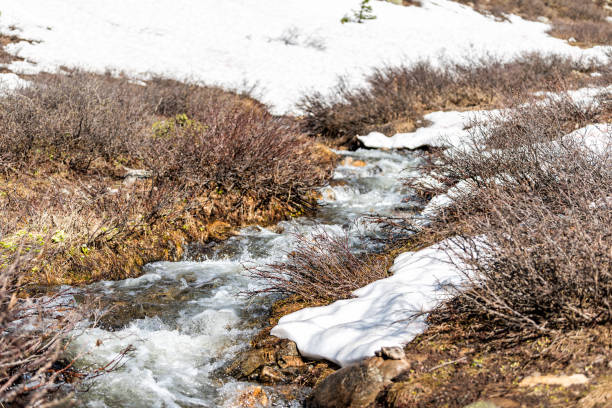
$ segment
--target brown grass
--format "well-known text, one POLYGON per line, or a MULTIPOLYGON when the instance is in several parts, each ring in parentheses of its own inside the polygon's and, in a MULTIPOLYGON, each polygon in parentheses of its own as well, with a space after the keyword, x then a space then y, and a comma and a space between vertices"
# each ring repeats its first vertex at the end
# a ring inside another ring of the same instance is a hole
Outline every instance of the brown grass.
POLYGON ((557 408, 580 407, 584 408, 605 407, 609 400, 610 379, 608 366, 612 328, 608 325, 569 331, 543 336, 537 339, 527 339, 517 344, 500 347, 488 331, 478 330, 478 323, 446 321, 441 323, 435 321, 426 332, 405 347, 406 356, 411 365, 410 370, 399 377, 379 395, 378 402, 381 406, 398 408, 443 406, 451 408, 462 408, 477 401, 488 401, 500 407, 546 407, 557 408), (524 378, 538 373, 551 376, 582 374, 589 378, 589 384, 568 387, 552 386, 522 387, 518 385, 524 378))
POLYGON ((335 139, 337 144, 347 143, 356 135, 362 135, 375 130, 388 134, 396 132, 412 131, 422 124, 422 115, 435 110, 488 108, 505 106, 508 99, 515 95, 538 90, 555 90, 569 85, 576 86, 599 80, 585 75, 596 70, 607 69, 586 62, 553 55, 526 54, 511 62, 502 62, 492 57, 465 64, 446 64, 444 68, 437 68, 427 61, 408 66, 388 67, 377 70, 367 78, 367 87, 352 90, 342 79, 329 95, 314 93, 303 98, 299 105, 305 114, 301 122, 302 128, 310 134, 335 139))
POLYGON ((574 39, 576 45, 582 46, 601 45, 608 45, 612 44, 612 24, 608 22, 580 21, 579 22, 571 21, 557 21, 549 33, 554 36, 565 39, 574 39))
MULTIPOLYGON (((12 55, 5 51, 4 47, 9 44, 18 42, 24 40, 14 35, 11 36, 0 34, 0 64, 8 64, 16 60, 22 60, 22 58, 12 55)), ((0 73, 9 72, 9 70, 3 67, 0 67, 0 73)))
POLYGON ((461 3, 473 6, 475 10, 485 14, 490 14, 498 18, 505 19, 505 14, 514 14, 530 20, 537 20, 544 17, 552 22, 551 35, 564 39, 574 38, 576 45, 588 46, 599 45, 610 45, 612 41, 612 25, 605 19, 611 14, 609 9, 604 8, 607 2, 603 0, 553 0, 549 1, 539 0, 455 0, 461 3))
POLYGON ((310 191, 331 176, 334 157, 302 136, 292 122, 271 115, 264 106, 250 98, 213 88, 156 78, 144 86, 129 81, 74 71, 69 75, 50 75, 34 78, 32 86, 0 98, 0 169, 2 181, 0 192, 0 239, 5 247, 12 248, 17 238, 27 238, 30 247, 46 250, 45 262, 31 273, 30 280, 41 282, 76 282, 97 279, 120 278, 137 274, 143 263, 158 259, 178 259, 187 241, 204 240, 232 226, 269 222, 307 211, 311 207, 310 191), (142 177, 129 177, 131 167, 145 171, 142 177), (41 236, 52 236, 52 242, 42 242, 41 236))

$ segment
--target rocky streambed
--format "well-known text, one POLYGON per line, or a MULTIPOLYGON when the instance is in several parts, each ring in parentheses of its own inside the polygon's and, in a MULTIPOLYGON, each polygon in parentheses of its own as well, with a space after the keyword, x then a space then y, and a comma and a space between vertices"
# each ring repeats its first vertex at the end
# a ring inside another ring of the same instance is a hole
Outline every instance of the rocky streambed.
POLYGON ((412 153, 372 150, 359 150, 355 152, 337 152, 343 157, 331 184, 321 190, 321 208, 314 217, 305 217, 282 222, 272 228, 248 227, 224 242, 210 243, 188 253, 182 262, 160 262, 147 265, 140 278, 95 283, 87 289, 87 296, 100 296, 103 308, 112 308, 95 328, 86 330, 73 341, 71 353, 82 355, 81 364, 87 367, 104 365, 131 344, 133 349, 116 370, 93 381, 86 392, 78 393, 79 405, 90 407, 207 407, 267 404, 273 406, 299 406, 307 389, 275 385, 260 387, 252 381, 282 384, 287 376, 309 386, 335 369, 327 364, 301 360, 293 342, 281 341, 272 348, 261 347, 252 351, 251 342, 267 323, 270 308, 277 299, 272 297, 248 298, 244 293, 261 285, 248 274, 247 267, 281 261, 295 243, 295 234, 314 234, 322 228, 332 234, 350 233, 354 250, 378 250, 377 227, 362 221, 363 215, 368 213, 391 214, 413 210, 417 204, 410 199, 399 178, 410 175, 408 168, 418 164, 418 157, 412 153))

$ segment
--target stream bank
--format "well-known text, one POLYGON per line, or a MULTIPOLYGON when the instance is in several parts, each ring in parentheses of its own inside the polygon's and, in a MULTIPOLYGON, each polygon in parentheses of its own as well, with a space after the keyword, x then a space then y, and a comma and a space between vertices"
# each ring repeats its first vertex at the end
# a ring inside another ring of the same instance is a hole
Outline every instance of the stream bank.
MULTIPOLYGON (((411 210, 415 204, 404 200, 409 193, 399 179, 409 174, 405 169, 416 165, 419 160, 414 153, 389 152, 376 150, 361 150, 354 152, 336 152, 346 159, 337 167, 332 184, 322 189, 321 207, 315 216, 282 221, 273 228, 247 227, 228 240, 212 244, 191 259, 188 253, 182 262, 159 262, 147 265, 141 277, 118 281, 104 281, 88 286, 88 291, 101 297, 105 305, 114 305, 126 311, 121 318, 103 320, 99 327, 87 330, 73 342, 72 353, 85 353, 80 367, 102 365, 130 344, 135 348, 120 369, 97 379, 88 391, 78 395, 81 405, 92 407, 112 407, 116 406, 149 407, 235 406, 243 393, 253 389, 253 384, 247 381, 237 381, 225 373, 231 362, 249 346, 249 342, 261 329, 275 298, 246 299, 242 292, 257 288, 259 284, 251 278, 244 266, 268 264, 282 260, 294 243, 295 233, 312 234, 321 228, 334 235, 359 230, 351 244, 354 250, 378 251, 381 245, 376 227, 363 222, 361 216, 366 213, 393 214, 411 210)), ((268 399, 279 407, 298 403, 300 399, 288 401, 281 387, 263 387, 268 399)))

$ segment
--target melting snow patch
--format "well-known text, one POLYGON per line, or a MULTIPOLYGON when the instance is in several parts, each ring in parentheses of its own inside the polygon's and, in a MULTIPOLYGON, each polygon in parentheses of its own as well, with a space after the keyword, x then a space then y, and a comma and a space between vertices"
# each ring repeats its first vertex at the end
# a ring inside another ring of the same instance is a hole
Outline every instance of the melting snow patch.
POLYGON ((593 124, 577 130, 567 135, 562 139, 566 140, 570 140, 581 143, 584 143, 585 147, 597 154, 603 154, 612 151, 612 124, 593 124))
POLYGON ((28 85, 28 82, 22 79, 14 73, 0 73, 0 94, 5 93, 12 90, 25 87, 28 85))
MULTIPOLYGON (((502 110, 481 110, 479 111, 441 111, 433 112, 424 116, 425 121, 431 122, 430 126, 418 129, 414 132, 396 134, 390 137, 378 132, 372 132, 365 136, 358 136, 359 140, 368 148, 404 149, 417 149, 425 147, 448 147, 469 149, 472 140, 468 127, 471 122, 481 122, 488 119, 499 117, 502 110)), ((561 94, 548 92, 536 92, 534 96, 541 96, 553 99, 567 96, 579 104, 597 104, 600 96, 612 91, 612 86, 606 87, 587 87, 569 91, 561 94)), ((548 103, 545 99, 542 103, 548 103)))
POLYGON ((426 147, 439 147, 452 146, 457 147, 464 146, 470 139, 469 131, 465 126, 471 122, 487 115, 494 115, 500 111, 493 110, 491 111, 472 111, 464 112, 452 111, 444 112, 440 111, 431 113, 424 116, 424 119, 432 123, 430 126, 417 129, 415 132, 403 133, 399 133, 391 137, 389 137, 377 132, 373 132, 365 136, 358 136, 358 138, 365 146, 370 148, 407 149, 416 149, 426 147))
POLYGON ((103 2, 74 0, 3 0, 0 21, 0 32, 11 33, 11 26, 19 27, 19 37, 36 41, 7 45, 7 51, 22 57, 25 61, 15 61, 8 67, 16 72, 54 71, 62 66, 83 68, 103 72, 108 69, 134 76, 145 76, 150 72, 180 79, 188 78, 234 88, 245 84, 259 84, 263 101, 273 105, 277 114, 290 111, 306 89, 327 90, 336 83, 338 75, 347 75, 350 83, 363 84, 363 74, 380 65, 415 61, 419 59, 462 61, 493 54, 509 60, 519 53, 534 51, 604 59, 607 46, 584 50, 547 35, 548 25, 511 16, 504 22, 495 21, 453 1, 445 0, 422 0, 422 7, 399 7, 387 2, 373 2, 373 11, 377 18, 364 24, 340 24, 341 17, 355 7, 356 0, 269 0, 264 3, 251 0, 157 0, 108 0, 103 2))
POLYGON ((383 346, 402 346, 426 329, 425 315, 420 312, 429 310, 448 297, 445 285, 460 283, 462 274, 452 262, 444 248, 451 243, 448 240, 417 252, 406 252, 397 257, 391 269, 393 276, 372 283, 353 292, 355 298, 337 301, 327 306, 303 309, 283 317, 270 333, 275 336, 295 341, 302 355, 311 358, 328 360, 343 366, 356 362, 372 355, 383 346))

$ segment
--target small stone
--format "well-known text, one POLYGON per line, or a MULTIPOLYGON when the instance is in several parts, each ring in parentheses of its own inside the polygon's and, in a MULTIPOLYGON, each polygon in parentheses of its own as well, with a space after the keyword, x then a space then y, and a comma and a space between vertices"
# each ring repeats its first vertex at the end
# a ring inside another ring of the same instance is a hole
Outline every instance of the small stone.
POLYGON ((132 169, 125 167, 124 166, 125 173, 124 178, 132 178, 130 177, 144 179, 153 177, 152 176, 152 172, 144 169, 132 169))
POLYGON ((297 348, 297 346, 295 342, 289 340, 285 340, 281 345, 276 352, 276 356, 278 360, 279 359, 286 356, 299 356, 299 352, 297 348))
POLYGON ((376 355, 381 357, 386 360, 401 360, 405 358, 405 354, 402 348, 396 346, 394 347, 382 347, 380 351, 376 352, 376 355))
POLYGON ((498 407, 501 408, 519 408, 520 404, 515 401, 511 400, 507 398, 496 397, 488 400, 489 401, 493 403, 498 407))
POLYGON ((228 237, 230 233, 232 228, 231 224, 219 220, 217 220, 207 226, 207 229, 210 235, 215 238, 219 239, 223 239, 228 237))
POLYGON ((409 364, 404 360, 384 360, 380 357, 372 357, 357 364, 345 367, 328 376, 316 386, 311 397, 307 402, 308 406, 312 408, 342 407, 363 408, 372 406, 375 402, 378 395, 387 385, 391 384, 391 380, 409 368, 409 364))
POLYGON ((280 368, 284 369, 289 368, 299 367, 303 367, 305 364, 302 359, 298 356, 285 356, 278 360, 277 364, 278 364, 280 368))
POLYGON ((551 375, 535 375, 529 376, 523 379, 519 384, 519 386, 524 387, 531 387, 539 385, 554 385, 558 386, 567 387, 574 385, 582 385, 588 383, 589 379, 585 375, 581 374, 575 374, 570 376, 564 375, 557 376, 551 375))
POLYGON ((265 383, 277 383, 285 381, 285 378, 281 372, 274 368, 269 366, 264 366, 261 371, 259 376, 259 380, 265 383))
POLYGON ((239 395, 236 401, 234 401, 236 406, 245 407, 250 407, 267 406, 269 401, 269 400, 264 390, 259 386, 254 386, 246 389, 239 395))
POLYGON ((492 402, 488 401, 478 401, 463 407, 466 408, 499 408, 497 405, 492 402))

